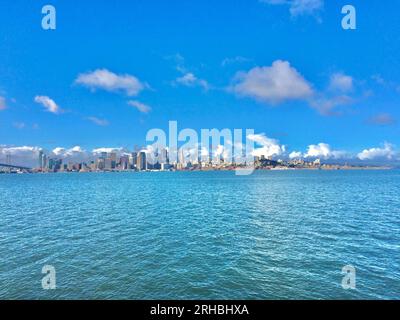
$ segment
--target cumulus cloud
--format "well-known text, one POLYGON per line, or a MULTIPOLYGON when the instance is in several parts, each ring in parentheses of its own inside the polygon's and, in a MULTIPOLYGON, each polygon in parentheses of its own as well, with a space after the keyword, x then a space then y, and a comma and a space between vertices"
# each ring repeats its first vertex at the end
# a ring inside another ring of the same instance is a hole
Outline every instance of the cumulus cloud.
POLYGON ((292 17, 304 15, 312 15, 317 16, 318 12, 322 10, 324 6, 324 0, 260 0, 260 2, 266 3, 270 5, 285 5, 289 6, 289 10, 292 17))
MULTIPOLYGON (((226 143, 226 145, 218 145, 214 151, 213 149, 213 155, 217 158, 221 158, 225 160, 231 160, 232 156, 232 147, 231 143, 226 143)), ((204 154, 204 150, 201 149, 201 154, 204 154)))
POLYGON ((5 162, 5 160, 8 155, 11 156, 11 164, 16 165, 27 166, 36 165, 38 161, 38 155, 41 148, 37 147, 27 146, 16 147, 12 146, 0 146, 0 162, 5 162))
POLYGON ((68 149, 60 147, 53 149, 50 155, 59 158, 66 160, 83 161, 90 159, 90 155, 86 150, 79 146, 77 146, 68 149))
POLYGON ((90 151, 86 150, 80 146, 76 146, 72 148, 66 148, 60 147, 53 149, 49 156, 54 156, 54 157, 63 159, 65 161, 90 161, 96 159, 102 152, 109 153, 115 153, 119 156, 129 153, 127 149, 120 147, 106 147, 96 148, 90 151))
POLYGON ((75 153, 80 153, 87 152, 79 146, 76 146, 70 149, 58 148, 56 148, 53 151, 53 153, 56 155, 60 155, 62 154, 67 155, 71 155, 75 153))
POLYGON ((0 96, 0 111, 5 110, 7 108, 6 103, 6 99, 4 97, 0 96))
POLYGON ((2 155, 6 155, 8 154, 12 156, 16 156, 26 154, 37 153, 42 149, 38 147, 25 146, 17 147, 0 146, 0 154, 2 155))
POLYGON ((313 95, 313 90, 311 86, 297 70, 291 66, 288 61, 276 60, 271 66, 265 67, 256 67, 247 72, 241 72, 237 73, 234 80, 234 85, 229 89, 239 96, 251 97, 259 101, 274 104, 290 100, 299 100, 306 99, 313 95))
POLYGON ((135 108, 142 113, 149 113, 151 111, 151 107, 145 104, 138 101, 136 101, 130 100, 132 101, 128 101, 128 105, 129 105, 135 108))
POLYGON ((187 73, 186 73, 182 76, 177 78, 175 81, 176 84, 185 86, 190 87, 197 87, 195 86, 201 87, 205 90, 207 90, 209 89, 209 85, 207 81, 203 79, 200 79, 190 72, 189 72, 187 73))
POLYGON ((348 154, 344 151, 342 151, 332 150, 330 145, 325 143, 320 143, 316 145, 309 145, 308 148, 307 152, 304 154, 304 158, 314 158, 333 159, 338 159, 345 158, 348 154))
POLYGON ((344 111, 338 108, 352 104, 355 100, 347 94, 354 89, 354 81, 352 77, 341 73, 335 73, 330 78, 329 86, 323 90, 315 90, 312 84, 305 79, 288 61, 276 60, 270 66, 256 67, 246 72, 238 72, 234 78, 231 86, 227 89, 240 97, 249 97, 261 102, 274 105, 286 102, 292 100, 303 100, 312 108, 316 110, 323 116, 339 115, 344 111))
POLYGON ((0 145, 0 163, 5 162, 8 155, 11 156, 11 164, 32 167, 37 167, 39 163, 39 152, 43 151, 50 157, 58 159, 62 159, 65 163, 70 162, 88 162, 95 159, 103 152, 109 153, 114 152, 119 156, 129 153, 127 149, 121 147, 117 148, 111 148, 107 147, 99 148, 89 151, 86 150, 80 146, 75 146, 71 148, 58 147, 47 151, 40 147, 32 146, 22 146, 20 147, 0 145))
POLYGON ((92 150, 92 153, 96 155, 100 154, 101 153, 110 153, 114 152, 116 153, 120 153, 125 151, 125 149, 121 147, 115 147, 117 148, 111 147, 103 147, 101 148, 97 148, 92 150))
POLYGON ((57 155, 62 155, 66 150, 67 149, 60 147, 58 147, 54 149, 53 150, 52 152, 53 154, 59 156, 57 155))
POLYGON ((132 75, 126 74, 119 75, 112 72, 106 69, 97 69, 96 71, 80 74, 75 81, 76 84, 82 85, 93 90, 100 89, 105 90, 111 92, 122 92, 129 96, 136 96, 149 85, 143 83, 136 77, 132 75))
POLYGON ((369 149, 366 149, 359 153, 357 157, 361 160, 374 160, 378 159, 385 160, 391 160, 395 157, 396 153, 394 150, 394 146, 392 144, 385 142, 382 147, 378 147, 369 149))
POLYGON ((45 107, 46 111, 51 113, 58 114, 62 112, 62 109, 58 106, 54 100, 47 96, 36 96, 34 99, 35 102, 45 107))
POLYGON ((330 80, 330 84, 329 86, 331 90, 334 90, 346 92, 351 91, 353 88, 353 83, 354 81, 352 77, 348 75, 346 75, 342 73, 335 73, 331 75, 330 80))
POLYGON ((109 122, 107 120, 98 118, 96 117, 90 116, 92 117, 88 117, 87 119, 95 124, 99 126, 108 126, 109 124, 109 122))
POLYGON ((290 153, 289 156, 290 159, 299 159, 303 157, 302 153, 300 152, 294 151, 290 153))
POLYGON ((282 155, 285 151, 285 146, 279 144, 277 140, 269 138, 264 134, 251 134, 247 136, 247 140, 253 141, 260 146, 259 148, 255 148, 253 152, 254 157, 255 156, 261 156, 270 157, 282 155))

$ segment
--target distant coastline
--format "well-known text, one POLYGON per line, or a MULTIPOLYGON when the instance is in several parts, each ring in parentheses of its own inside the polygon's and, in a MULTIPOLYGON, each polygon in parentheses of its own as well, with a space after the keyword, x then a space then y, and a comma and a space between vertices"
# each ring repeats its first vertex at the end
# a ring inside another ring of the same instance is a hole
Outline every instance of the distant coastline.
POLYGON ((295 170, 384 170, 394 169, 390 166, 359 165, 344 163, 346 164, 335 164, 325 163, 319 158, 312 160, 299 159, 283 160, 276 160, 270 157, 261 156, 257 156, 247 161, 240 162, 228 161, 222 158, 205 158, 207 159, 193 158, 190 159, 182 157, 177 160, 173 161, 166 150, 163 150, 160 157, 154 158, 148 156, 146 152, 134 152, 118 156, 116 152, 102 152, 98 158, 85 161, 73 161, 60 158, 52 158, 40 151, 38 157, 38 166, 34 168, 13 165, 9 159, 7 164, 0 163, 0 173, 16 174, 25 173, 29 174, 42 173, 75 172, 81 173, 86 172, 126 172, 161 171, 224 171, 251 170, 270 170, 274 171, 295 170))
POLYGON ((396 167, 386 166, 349 166, 329 165, 331 166, 311 167, 301 167, 297 168, 281 167, 262 168, 240 167, 232 167, 198 168, 172 169, 165 170, 155 169, 136 170, 132 169, 124 170, 79 170, 51 171, 43 171, 35 169, 31 170, 10 170, 8 171, 0 170, 0 174, 60 174, 79 173, 77 174, 86 173, 132 173, 155 172, 213 172, 228 171, 245 170, 250 168, 256 171, 360 171, 367 170, 365 171, 396 170, 396 167))

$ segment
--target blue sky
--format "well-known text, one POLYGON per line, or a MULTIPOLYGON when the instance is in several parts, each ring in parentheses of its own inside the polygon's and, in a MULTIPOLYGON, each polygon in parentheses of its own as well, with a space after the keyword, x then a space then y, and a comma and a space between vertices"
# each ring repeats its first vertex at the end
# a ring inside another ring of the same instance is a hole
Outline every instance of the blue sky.
POLYGON ((41 1, 7 0, 0 4, 0 148, 41 147, 51 150, 57 147, 70 148, 77 146, 87 150, 103 147, 120 147, 132 149, 134 145, 144 145, 147 131, 153 128, 167 129, 169 120, 177 120, 180 128, 232 128, 250 128, 286 147, 287 155, 292 152, 308 153, 310 144, 320 151, 323 146, 330 145, 325 157, 335 157, 336 151, 357 155, 363 151, 370 151, 371 157, 393 160, 397 157, 400 133, 400 69, 399 56, 400 4, 396 1, 350 1, 357 10, 357 30, 343 30, 341 26, 341 8, 349 1, 297 0, 280 1, 238 0, 204 1, 162 0, 110 1, 41 1), (41 8, 50 3, 57 9, 57 30, 46 31, 41 28, 41 8))

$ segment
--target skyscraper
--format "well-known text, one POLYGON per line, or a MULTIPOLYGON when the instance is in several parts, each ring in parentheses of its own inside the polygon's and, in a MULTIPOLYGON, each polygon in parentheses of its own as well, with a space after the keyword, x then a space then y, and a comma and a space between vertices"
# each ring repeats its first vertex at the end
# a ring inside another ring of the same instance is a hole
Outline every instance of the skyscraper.
POLYGON ((146 153, 144 152, 140 152, 138 155, 137 164, 137 168, 139 171, 146 170, 147 170, 147 166, 146 153))
POLYGON ((114 152, 110 152, 108 156, 111 162, 111 168, 114 169, 116 168, 117 158, 117 154, 114 152))
POLYGON ((124 155, 120 157, 120 169, 123 170, 127 170, 129 167, 129 156, 125 155, 124 155))
POLYGON ((43 153, 45 152, 41 151, 39 153, 39 168, 42 170, 47 169, 48 162, 47 160, 47 156, 43 153))
POLYGON ((168 151, 166 148, 162 148, 164 149, 161 149, 160 159, 160 163, 163 164, 169 164, 168 151))
POLYGON ((132 169, 137 166, 137 162, 138 154, 137 152, 132 152, 129 158, 129 163, 132 169))
POLYGON ((39 168, 42 169, 43 169, 43 156, 44 154, 42 150, 39 151, 38 160, 39 168))

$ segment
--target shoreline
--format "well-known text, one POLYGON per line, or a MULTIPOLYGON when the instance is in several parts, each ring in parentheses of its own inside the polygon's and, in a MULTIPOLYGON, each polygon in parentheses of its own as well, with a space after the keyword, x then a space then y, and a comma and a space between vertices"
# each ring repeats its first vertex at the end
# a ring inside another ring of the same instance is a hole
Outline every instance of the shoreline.
MULTIPOLYGON (((60 171, 50 172, 52 171, 43 172, 39 171, 35 172, 0 172, 0 175, 14 175, 29 174, 33 175, 40 174, 69 174, 76 173, 74 174, 95 173, 133 173, 156 172, 210 172, 233 171, 250 170, 243 167, 244 168, 237 167, 239 168, 211 168, 197 169, 175 170, 140 170, 142 171, 134 170, 116 170, 82 171, 60 171)), ((344 167, 312 168, 289 168, 285 167, 263 168, 255 168, 253 172, 260 171, 365 171, 386 171, 400 169, 395 167, 376 167, 372 166, 364 167, 355 167, 348 166, 344 167)))

